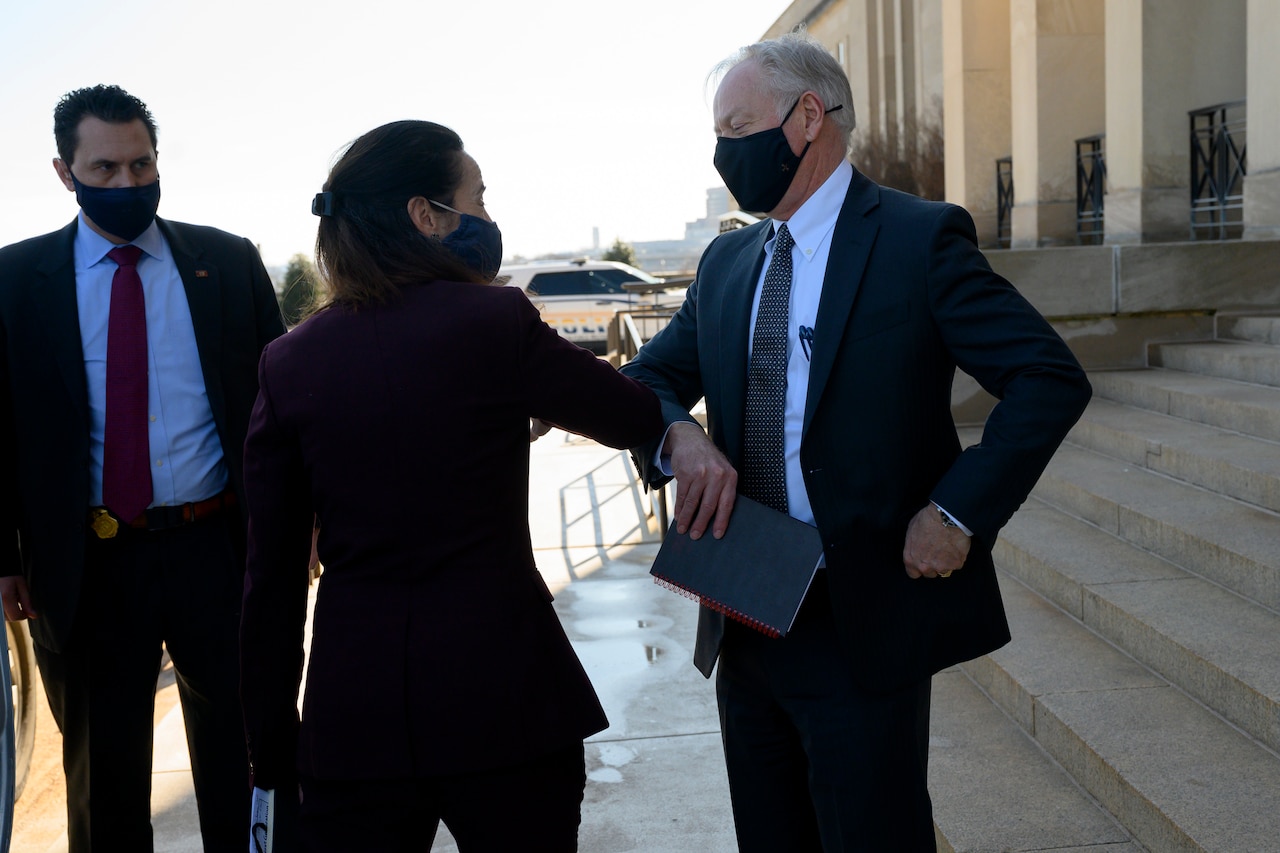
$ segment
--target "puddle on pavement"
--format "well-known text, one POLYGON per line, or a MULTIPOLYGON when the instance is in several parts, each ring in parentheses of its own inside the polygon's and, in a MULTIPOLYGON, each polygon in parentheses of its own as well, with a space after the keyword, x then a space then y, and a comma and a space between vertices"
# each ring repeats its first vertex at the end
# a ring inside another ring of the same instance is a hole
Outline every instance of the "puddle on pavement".
POLYGON ((566 604, 565 623, 577 652, 609 716, 611 736, 618 736, 628 729, 626 711, 634 699, 658 687, 681 662, 680 654, 667 654, 680 648, 667 634, 675 626, 672 619, 661 614, 657 607, 666 593, 645 577, 621 581, 600 580, 576 585, 560 600, 566 604))
POLYGON ((630 763, 637 755, 635 751, 623 745, 605 743, 596 746, 599 759, 603 766, 588 773, 588 777, 591 781, 603 783, 622 783, 623 775, 618 768, 630 763))
POLYGON ((578 633, 591 637, 610 637, 635 636, 646 640, 662 636, 672 627, 672 620, 660 617, 638 620, 631 616, 612 616, 603 615, 574 620, 572 626, 578 633))

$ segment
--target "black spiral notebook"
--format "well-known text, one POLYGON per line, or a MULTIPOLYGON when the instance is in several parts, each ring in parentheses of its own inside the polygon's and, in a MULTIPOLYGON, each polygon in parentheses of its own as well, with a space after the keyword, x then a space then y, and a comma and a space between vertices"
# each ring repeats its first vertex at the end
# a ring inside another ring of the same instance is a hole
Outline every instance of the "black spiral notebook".
POLYGON ((698 541, 678 532, 672 523, 650 571, 656 582, 775 638, 788 634, 822 558, 823 544, 818 529, 739 494, 724 538, 717 540, 708 531, 698 541))

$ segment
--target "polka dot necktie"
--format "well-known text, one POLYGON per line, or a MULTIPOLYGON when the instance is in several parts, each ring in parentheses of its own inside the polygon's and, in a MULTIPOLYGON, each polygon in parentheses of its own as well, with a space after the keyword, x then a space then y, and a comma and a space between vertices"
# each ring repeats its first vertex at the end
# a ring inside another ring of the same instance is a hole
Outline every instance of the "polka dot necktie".
POLYGON ((765 276, 756 317, 749 364, 745 416, 745 437, 742 494, 783 513, 788 512, 784 446, 789 306, 792 278, 792 249, 794 242, 784 222, 778 229, 769 266, 765 276))
POLYGON ((127 523, 139 517, 150 503, 153 495, 149 460, 147 350, 145 306, 142 284, 136 267, 143 251, 136 246, 128 245, 109 250, 108 255, 118 266, 112 281, 108 327, 103 478, 103 503, 122 521, 127 523))

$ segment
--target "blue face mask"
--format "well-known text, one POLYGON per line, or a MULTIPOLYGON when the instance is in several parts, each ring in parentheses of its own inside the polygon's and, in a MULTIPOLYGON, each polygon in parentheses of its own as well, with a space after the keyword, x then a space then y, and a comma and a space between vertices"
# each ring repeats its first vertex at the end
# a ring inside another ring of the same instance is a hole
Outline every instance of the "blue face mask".
POLYGON ((498 274, 501 264, 503 248, 501 233, 496 224, 472 215, 464 213, 437 201, 428 200, 431 204, 459 215, 462 221, 454 231, 442 238, 442 244, 460 258, 466 266, 480 273, 490 283, 498 274))
POLYGON ((140 186, 104 188, 83 185, 72 173, 72 178, 76 191, 77 202, 87 217, 104 232, 128 242, 132 241, 142 234, 154 221, 160 198, 159 180, 140 186))

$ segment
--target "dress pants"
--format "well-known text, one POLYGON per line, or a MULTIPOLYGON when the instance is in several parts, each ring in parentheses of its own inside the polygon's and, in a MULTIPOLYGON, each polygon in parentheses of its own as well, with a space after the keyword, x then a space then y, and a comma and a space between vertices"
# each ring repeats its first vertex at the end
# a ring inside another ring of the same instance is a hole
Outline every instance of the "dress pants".
POLYGON ((185 723, 205 853, 245 850, 249 831, 250 799, 248 761, 238 694, 238 628, 243 572, 227 516, 219 516, 182 527, 151 532, 122 528, 117 537, 103 541, 89 533, 81 595, 70 640, 59 654, 36 645, 37 659, 53 714, 63 736, 63 760, 67 783, 69 853, 125 850, 135 853, 153 850, 150 804, 155 690, 165 647, 174 666, 185 723))
POLYGON ((350 853, 354 851, 379 851, 383 853, 429 853, 441 820, 448 827, 461 853, 568 853, 576 852, 581 808, 586 779, 583 744, 579 742, 531 760, 483 771, 413 779, 379 780, 326 780, 303 777, 299 825, 303 853, 350 853))
POLYGON ((910 853, 935 850, 935 839, 926 781, 930 679, 891 694, 868 694, 853 683, 846 654, 836 632, 824 569, 819 572, 792 629, 785 638, 775 639, 729 619, 718 665, 717 694, 737 838, 741 853, 847 853, 851 851, 910 853))

